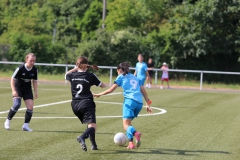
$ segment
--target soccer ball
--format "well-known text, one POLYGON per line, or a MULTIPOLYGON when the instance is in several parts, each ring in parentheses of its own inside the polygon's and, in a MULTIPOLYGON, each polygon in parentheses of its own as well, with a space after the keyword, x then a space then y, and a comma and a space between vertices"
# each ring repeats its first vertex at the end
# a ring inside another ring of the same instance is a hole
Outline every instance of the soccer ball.
POLYGON ((125 144, 127 140, 127 139, 124 133, 117 133, 114 137, 114 143, 121 146, 125 144))

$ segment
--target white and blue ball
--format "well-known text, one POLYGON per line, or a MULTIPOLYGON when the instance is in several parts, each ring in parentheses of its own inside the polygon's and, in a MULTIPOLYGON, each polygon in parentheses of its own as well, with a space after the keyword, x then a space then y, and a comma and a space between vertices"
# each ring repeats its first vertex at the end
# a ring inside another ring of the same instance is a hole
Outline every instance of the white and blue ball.
POLYGON ((125 143, 126 145, 127 139, 127 138, 124 133, 118 132, 120 133, 117 133, 114 137, 114 143, 120 146, 124 145, 125 143))

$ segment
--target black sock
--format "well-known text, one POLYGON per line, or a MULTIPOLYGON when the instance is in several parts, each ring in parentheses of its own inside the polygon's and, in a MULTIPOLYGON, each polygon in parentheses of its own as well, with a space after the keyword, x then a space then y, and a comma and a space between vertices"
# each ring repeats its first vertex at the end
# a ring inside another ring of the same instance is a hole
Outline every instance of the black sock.
POLYGON ((90 139, 92 146, 97 146, 95 139, 95 131, 91 136, 90 134, 90 139))
POLYGON ((87 128, 83 134, 80 136, 85 139, 86 139, 86 136, 89 135, 91 136, 95 131, 95 128, 93 127, 89 127, 91 128, 87 128))
POLYGON ((32 117, 33 111, 28 109, 27 108, 25 115, 25 122, 23 123, 29 123, 32 117))
POLYGON ((130 142, 133 142, 133 138, 131 138, 127 140, 130 142))
POLYGON ((11 109, 10 108, 7 119, 10 120, 11 120, 16 113, 16 112, 11 109))

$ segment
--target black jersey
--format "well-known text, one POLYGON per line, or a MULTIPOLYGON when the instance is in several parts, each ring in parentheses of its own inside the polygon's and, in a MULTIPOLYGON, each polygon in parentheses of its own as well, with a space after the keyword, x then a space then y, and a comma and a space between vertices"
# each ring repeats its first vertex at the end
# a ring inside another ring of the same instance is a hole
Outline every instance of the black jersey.
POLYGON ((100 81, 95 74, 87 72, 75 72, 67 74, 65 78, 71 83, 72 100, 92 99, 93 99, 93 96, 91 91, 90 90, 91 86, 94 85, 98 86, 102 83, 100 81))
POLYGON ((24 64, 20 65, 15 71, 12 76, 15 80, 15 87, 18 89, 22 89, 26 90, 31 89, 31 80, 36 80, 34 81, 38 80, 38 71, 36 67, 34 65, 31 69, 27 69, 25 66, 25 62, 24 64))
POLYGON ((154 63, 147 63, 147 67, 150 68, 154 67, 154 63))

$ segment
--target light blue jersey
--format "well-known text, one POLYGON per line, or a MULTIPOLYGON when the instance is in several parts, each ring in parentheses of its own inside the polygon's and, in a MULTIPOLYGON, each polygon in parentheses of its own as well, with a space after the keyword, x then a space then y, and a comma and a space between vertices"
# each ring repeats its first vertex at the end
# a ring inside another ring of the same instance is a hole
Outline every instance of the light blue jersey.
POLYGON ((144 85, 145 80, 147 75, 146 76, 146 72, 148 69, 147 64, 144 62, 140 63, 139 61, 137 64, 136 62, 136 69, 135 67, 136 71, 136 76, 142 81, 142 85, 144 85))
POLYGON ((129 73, 125 75, 126 76, 122 75, 122 74, 117 77, 114 83, 115 83, 122 87, 124 92, 123 91, 123 96, 128 99, 131 99, 139 103, 143 103, 142 99, 142 95, 141 91, 140 86, 142 86, 142 84, 141 80, 133 75, 134 74, 129 73))

